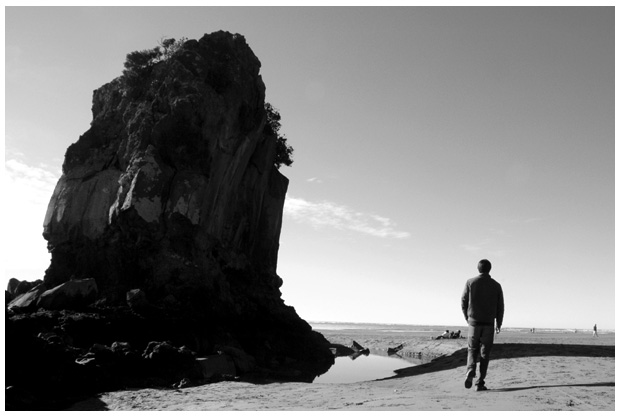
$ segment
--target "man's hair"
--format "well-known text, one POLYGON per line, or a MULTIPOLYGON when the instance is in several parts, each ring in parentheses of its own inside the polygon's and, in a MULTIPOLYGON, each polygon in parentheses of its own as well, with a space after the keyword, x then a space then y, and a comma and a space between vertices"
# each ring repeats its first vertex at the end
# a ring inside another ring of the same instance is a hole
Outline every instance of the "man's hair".
POLYGON ((486 274, 490 272, 491 270, 491 263, 489 260, 485 259, 482 260, 478 262, 478 269, 480 273, 484 273, 486 274))

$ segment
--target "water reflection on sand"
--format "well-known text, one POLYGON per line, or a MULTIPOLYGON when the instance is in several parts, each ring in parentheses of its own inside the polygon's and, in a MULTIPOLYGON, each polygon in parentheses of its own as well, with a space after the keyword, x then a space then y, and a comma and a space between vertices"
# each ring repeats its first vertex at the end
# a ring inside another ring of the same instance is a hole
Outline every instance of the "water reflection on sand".
POLYGON ((316 378, 312 383, 351 383, 386 378, 395 375, 395 370, 412 366, 428 362, 423 356, 414 352, 399 352, 398 354, 388 355, 387 351, 371 349, 369 355, 355 355, 336 357, 334 365, 324 374, 316 378))

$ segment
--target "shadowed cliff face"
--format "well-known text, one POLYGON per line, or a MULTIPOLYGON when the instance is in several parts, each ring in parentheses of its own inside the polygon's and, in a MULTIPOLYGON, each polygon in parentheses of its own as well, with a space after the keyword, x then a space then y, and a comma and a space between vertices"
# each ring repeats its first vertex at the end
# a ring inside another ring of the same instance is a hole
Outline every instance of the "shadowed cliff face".
POLYGON ((95 277, 102 291, 115 295, 135 286, 155 291, 175 280, 200 282, 211 290, 225 284, 224 269, 261 274, 266 287, 276 290, 281 282, 275 274, 283 205, 288 181, 274 166, 275 137, 265 135, 264 85, 259 74, 260 63, 241 36, 220 32, 186 44, 174 57, 155 65, 138 94, 125 86, 122 77, 94 91, 92 127, 67 149, 62 175, 56 187, 45 218, 44 234, 53 257, 44 282, 49 286, 60 284, 72 277, 95 277))
POLYGON ((282 282, 276 271, 283 207, 288 181, 274 166, 276 136, 263 133, 266 120, 264 105, 265 87, 259 73, 260 63, 241 35, 219 32, 186 42, 175 55, 157 64, 131 89, 122 76, 94 91, 91 128, 66 150, 63 172, 50 201, 43 228, 52 258, 43 283, 50 288, 74 278, 95 278, 101 296, 110 305, 123 303, 127 290, 141 288, 151 304, 167 312, 167 317, 193 317, 199 349, 224 342, 242 347, 262 364, 290 350, 321 352, 313 360, 330 361, 327 342, 282 301, 279 288, 282 282))

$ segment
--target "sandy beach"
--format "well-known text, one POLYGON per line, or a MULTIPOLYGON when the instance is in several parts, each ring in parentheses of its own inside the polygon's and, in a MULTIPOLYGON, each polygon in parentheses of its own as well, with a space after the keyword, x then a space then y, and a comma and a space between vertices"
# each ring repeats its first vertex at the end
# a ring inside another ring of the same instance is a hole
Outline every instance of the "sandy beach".
POLYGON ((445 340, 433 340, 429 332, 409 332, 397 333, 368 330, 326 330, 319 330, 330 342, 349 345, 354 341, 378 352, 405 342, 401 355, 432 355, 437 357, 427 363, 397 369, 395 375, 384 379, 351 383, 316 384, 298 383, 272 383, 258 384, 230 381, 179 389, 144 389, 109 392, 76 404, 68 410, 105 410, 220 411, 315 410, 432 411, 436 410, 557 411, 579 410, 584 411, 615 411, 615 333, 602 334, 596 339, 586 332, 551 332, 533 333, 507 330, 497 335, 486 381, 489 391, 481 392, 464 388, 467 343, 465 339, 445 340))

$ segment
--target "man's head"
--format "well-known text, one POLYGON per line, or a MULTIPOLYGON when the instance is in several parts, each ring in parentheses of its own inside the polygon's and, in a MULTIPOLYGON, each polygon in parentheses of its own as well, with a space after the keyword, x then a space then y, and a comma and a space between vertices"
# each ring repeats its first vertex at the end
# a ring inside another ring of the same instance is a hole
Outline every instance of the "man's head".
POLYGON ((489 273, 491 270, 491 263, 489 260, 485 259, 482 260, 478 262, 478 269, 480 273, 489 274, 489 273))

